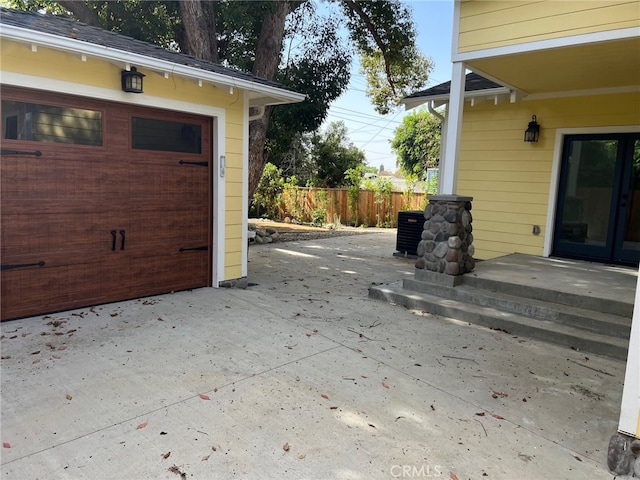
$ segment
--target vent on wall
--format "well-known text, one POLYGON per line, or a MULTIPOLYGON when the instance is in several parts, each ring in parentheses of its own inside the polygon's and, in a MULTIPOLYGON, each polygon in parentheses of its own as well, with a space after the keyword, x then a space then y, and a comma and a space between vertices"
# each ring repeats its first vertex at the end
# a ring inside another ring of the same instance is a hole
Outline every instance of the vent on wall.
POLYGON ((423 211, 398 211, 396 251, 405 256, 410 255, 417 256, 417 248, 420 241, 425 220, 423 211))

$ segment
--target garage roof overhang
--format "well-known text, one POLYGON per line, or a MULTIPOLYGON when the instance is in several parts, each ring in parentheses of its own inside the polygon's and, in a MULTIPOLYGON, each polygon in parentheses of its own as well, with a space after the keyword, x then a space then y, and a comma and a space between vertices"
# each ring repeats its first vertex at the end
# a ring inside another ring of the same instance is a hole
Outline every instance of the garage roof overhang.
POLYGON ((249 107, 295 103, 305 100, 305 95, 283 88, 260 82, 258 78, 254 81, 247 75, 243 78, 198 68, 110 47, 76 40, 71 37, 67 38, 47 33, 6 24, 3 24, 0 33, 0 38, 28 44, 34 48, 43 47, 71 53, 78 56, 92 57, 114 63, 126 70, 133 64, 139 69, 150 70, 166 76, 167 74, 177 75, 199 83, 209 83, 217 87, 229 90, 236 88, 247 90, 249 94, 249 107))

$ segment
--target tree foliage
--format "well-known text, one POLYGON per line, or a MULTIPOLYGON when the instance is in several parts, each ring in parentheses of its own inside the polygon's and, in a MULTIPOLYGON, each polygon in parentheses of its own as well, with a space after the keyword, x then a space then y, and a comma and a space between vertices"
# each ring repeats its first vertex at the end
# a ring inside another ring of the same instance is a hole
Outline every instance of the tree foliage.
POLYGON ((416 175, 420 178, 425 178, 427 168, 434 168, 438 166, 440 151, 441 123, 438 118, 423 109, 412 111, 404 117, 402 123, 396 129, 390 145, 396 154, 402 172, 406 175, 416 175))
POLYGON ((314 182, 316 186, 320 186, 332 188, 345 185, 345 172, 360 165, 364 165, 365 159, 365 153, 350 143, 347 134, 347 128, 343 122, 332 122, 323 133, 315 133, 312 138, 312 159, 317 168, 316 178, 314 182))
POLYGON ((262 117, 251 122, 249 128, 249 193, 253 195, 266 161, 284 155, 299 134, 317 129, 325 118, 329 106, 348 86, 351 61, 354 55, 360 55, 369 83, 368 93, 379 112, 388 112, 401 97, 425 85, 430 66, 429 61, 420 55, 415 46, 415 28, 410 9, 399 0, 380 0, 369 2, 350 0, 330 0, 323 9, 316 8, 316 0, 246 1, 210 0, 172 1, 120 0, 63 1, 37 0, 9 0, 9 4, 15 8, 63 14, 68 13, 88 24, 114 31, 207 60, 243 70, 268 80, 277 80, 299 92, 307 94, 307 100, 301 104, 266 108, 262 117), (339 33, 345 26, 349 34, 351 43, 339 33))

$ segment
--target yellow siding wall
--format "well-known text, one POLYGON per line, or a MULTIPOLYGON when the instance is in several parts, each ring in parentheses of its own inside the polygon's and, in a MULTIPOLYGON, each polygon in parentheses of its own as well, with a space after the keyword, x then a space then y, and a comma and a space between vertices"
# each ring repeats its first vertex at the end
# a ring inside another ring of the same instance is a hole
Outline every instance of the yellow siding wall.
POLYGON ((227 151, 226 162, 227 166, 225 176, 226 185, 225 254, 225 267, 224 276, 226 280, 236 279, 242 277, 242 235, 243 231, 242 227, 245 214, 242 210, 243 200, 243 184, 242 151, 243 143, 248 140, 243 139, 243 111, 228 112, 227 121, 227 151))
POLYGON ((556 129, 563 128, 640 125, 640 94, 624 94, 527 101, 514 104, 506 103, 495 106, 490 101, 471 107, 467 104, 464 111, 459 166, 457 194, 473 196, 473 233, 477 259, 487 259, 516 252, 542 256, 545 235, 553 233, 546 231, 547 214, 556 129), (540 142, 533 144, 523 142, 524 130, 535 113, 541 126, 540 142), (533 224, 542 228, 541 235, 532 235, 533 224))
MULTIPOLYGON (((243 141, 243 130, 244 92, 236 87, 232 96, 226 91, 205 83, 200 88, 195 82, 172 75, 167 79, 159 73, 140 69, 146 76, 144 80, 144 95, 159 97, 215 107, 225 110, 226 114, 226 149, 217 153, 226 156, 226 168, 225 255, 225 279, 236 279, 242 276, 242 197, 243 141)), ((42 88, 47 89, 47 79, 82 83, 90 86, 120 90, 120 67, 112 63, 88 57, 86 62, 82 62, 80 56, 40 47, 33 53, 28 45, 3 40, 0 58, 1 70, 43 77, 42 88)))
POLYGON ((470 0, 461 2, 458 41, 458 53, 529 42, 631 27, 640 26, 640 7, 637 0, 574 0, 570 1, 556 0, 531 1, 519 0, 498 1, 484 0, 470 0))

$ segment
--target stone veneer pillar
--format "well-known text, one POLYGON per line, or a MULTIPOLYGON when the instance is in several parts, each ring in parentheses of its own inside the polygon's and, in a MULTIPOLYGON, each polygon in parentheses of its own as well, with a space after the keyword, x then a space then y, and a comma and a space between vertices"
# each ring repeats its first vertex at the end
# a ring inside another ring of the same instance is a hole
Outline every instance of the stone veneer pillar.
POLYGON ((473 197, 454 195, 436 195, 428 197, 429 202, 424 213, 425 221, 421 239, 417 248, 418 258, 415 265, 417 269, 426 270, 453 276, 457 276, 472 271, 475 267, 472 227, 471 202, 473 197))

